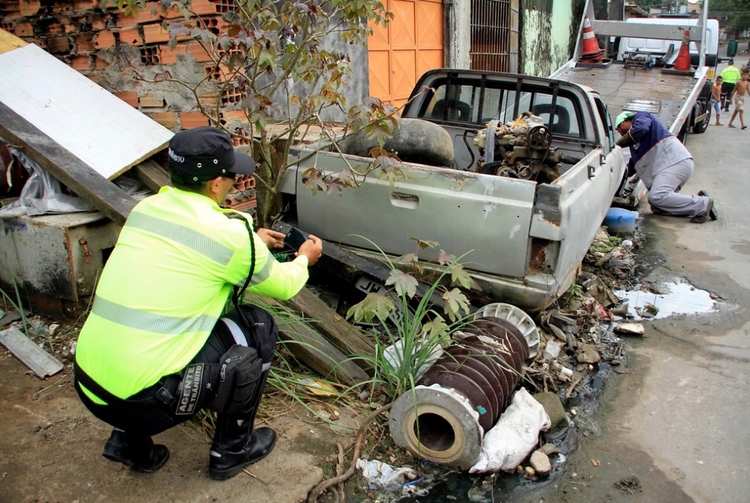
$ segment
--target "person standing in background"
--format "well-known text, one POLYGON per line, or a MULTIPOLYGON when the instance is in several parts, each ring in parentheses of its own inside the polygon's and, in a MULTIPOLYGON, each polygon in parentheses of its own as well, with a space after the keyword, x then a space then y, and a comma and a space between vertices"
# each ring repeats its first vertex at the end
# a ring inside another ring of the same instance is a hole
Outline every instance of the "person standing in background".
POLYGON ((745 98, 748 94, 748 78, 750 78, 750 73, 746 69, 742 73, 741 80, 735 84, 735 85, 729 100, 733 100, 735 108, 729 120, 728 127, 732 128, 736 127, 732 123, 736 116, 739 115, 740 124, 743 131, 747 127, 744 122, 744 102, 745 98))
POLYGON ((721 91, 723 80, 720 75, 712 85, 711 106, 715 109, 716 117, 715 126, 720 126, 724 125, 720 122, 720 114, 722 109, 721 98, 721 91))
POLYGON ((730 59, 727 67, 723 69, 720 75, 723 80, 722 91, 722 95, 725 96, 724 105, 724 110, 728 112, 729 110, 730 101, 729 97, 733 90, 736 83, 740 80, 741 76, 740 70, 734 66, 734 60, 730 59))

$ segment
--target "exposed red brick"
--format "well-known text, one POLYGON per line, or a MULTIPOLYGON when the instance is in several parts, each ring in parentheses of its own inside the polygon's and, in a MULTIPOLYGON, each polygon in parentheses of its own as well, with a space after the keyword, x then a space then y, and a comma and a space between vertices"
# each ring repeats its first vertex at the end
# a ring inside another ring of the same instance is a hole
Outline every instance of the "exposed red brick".
POLYGON ((234 0, 213 0, 217 13, 222 14, 232 12, 237 12, 237 5, 234 0))
POLYGON ((70 46, 69 41, 67 36, 61 36, 59 37, 49 37, 47 40, 47 51, 53 54, 70 53, 70 46))
MULTIPOLYGON (((161 24, 145 24, 143 27, 144 39, 146 43, 164 43, 169 41, 169 32, 168 28, 162 28, 161 24)), ((189 35, 177 37, 177 41, 187 41, 193 38, 189 35)))
POLYGON ((168 45, 160 45, 159 48, 160 56, 159 54, 161 64, 177 64, 177 55, 183 55, 183 56, 187 54, 187 43, 178 43, 174 49, 170 49, 168 45))
POLYGON ((116 91, 112 93, 119 98, 135 108, 138 108, 138 97, 136 91, 116 91))
POLYGON ((140 46, 140 60, 143 65, 156 65, 160 64, 160 45, 153 45, 151 46, 140 46))
MULTIPOLYGON (((247 146, 252 144, 251 140, 245 136, 232 136, 232 140, 234 145, 238 147, 239 146, 247 146)), ((240 128, 235 128, 238 129, 240 128)))
POLYGON ((165 9, 160 2, 147 2, 145 8, 139 10, 137 15, 126 15, 123 10, 118 10, 115 14, 117 27, 127 27, 158 22, 160 22, 165 19, 174 19, 183 17, 181 14, 173 9, 165 9))
POLYGON ((218 91, 213 91, 198 95, 200 102, 204 108, 216 108, 218 105, 220 100, 218 91))
POLYGON ((10 20, 0 19, 0 29, 2 29, 9 32, 9 33, 13 33, 15 29, 15 25, 16 26, 14 22, 10 20))
POLYGON ((21 17, 17 2, 10 2, 6 4, 0 4, 0 11, 3 17, 7 19, 13 19, 21 17))
POLYGON ((210 64, 204 66, 205 75, 209 76, 209 80, 213 82, 223 82, 230 78, 233 74, 226 65, 220 65, 218 66, 210 64))
POLYGON ((143 45, 143 40, 137 28, 133 28, 129 29, 124 29, 119 32, 119 38, 120 42, 128 45, 135 46, 143 45))
POLYGON ((165 127, 171 130, 178 130, 178 114, 175 112, 156 112, 152 113, 147 113, 151 118, 165 127))
POLYGON ((157 96, 150 94, 144 94, 138 98, 140 108, 161 108, 165 106, 164 100, 162 96, 157 96))
POLYGON ((157 23, 153 24, 149 24, 143 25, 143 38, 146 43, 155 43, 159 42, 163 43, 169 41, 169 32, 162 28, 161 24, 157 23))
POLYGON ((64 27, 62 23, 61 24, 61 19, 67 19, 61 16, 56 18, 42 18, 37 21, 37 26, 40 33, 46 35, 61 35, 65 33, 64 27))
POLYGON ((83 12, 94 9, 98 4, 98 2, 94 0, 73 0, 73 12, 83 12))
POLYGON ((97 56, 94 56, 94 68, 97 70, 102 70, 107 68, 110 64, 110 63, 103 59, 97 56))
POLYGON ((68 14, 72 13, 73 9, 73 5, 63 2, 57 2, 51 4, 51 10, 53 14, 57 15, 68 14))
POLYGON ((105 49, 114 46, 116 41, 113 33, 109 31, 101 31, 96 34, 96 38, 95 45, 97 49, 105 49))
POLYGON ((204 29, 210 30, 213 34, 217 35, 223 32, 225 32, 228 25, 221 17, 216 16, 212 17, 207 17, 201 18, 200 23, 204 29))
POLYGON ((238 201, 229 197, 225 201, 223 207, 231 208, 237 211, 240 211, 248 213, 252 213, 252 210, 257 207, 257 199, 255 198, 238 201))
POLYGON ((244 111, 240 110, 225 110, 220 113, 220 117, 222 125, 228 125, 236 121, 247 122, 247 116, 244 111))
POLYGON ((189 43, 189 54, 196 62, 203 63, 207 63, 212 61, 211 57, 207 50, 197 42, 189 43))
POLYGON ((210 125, 208 118, 200 112, 179 112, 180 124, 183 129, 191 129, 197 127, 210 125))
POLYGON ((13 30, 13 34, 19 38, 28 37, 33 37, 34 33, 33 25, 28 22, 17 22, 13 30))
POLYGON ((22 16, 26 17, 35 15, 40 10, 41 6, 41 2, 38 0, 20 0, 19 4, 19 11, 22 16))
POLYGON ((75 37, 75 51, 80 54, 81 53, 89 53, 94 51, 96 47, 94 40, 94 33, 85 33, 79 35, 75 37))
POLYGON ((91 24, 91 27, 93 31, 97 32, 106 30, 106 20, 101 17, 97 16, 90 20, 91 24))
POLYGON ((30 44, 33 44, 37 46, 42 49, 46 49, 46 40, 41 38, 25 38, 24 41, 30 44))
POLYGON ((210 0, 191 0, 190 10, 196 14, 201 16, 206 15, 216 15, 218 12, 216 4, 210 0))
POLYGON ((79 55, 71 57, 70 66, 74 69, 80 72, 86 72, 91 70, 91 57, 87 55, 79 55))

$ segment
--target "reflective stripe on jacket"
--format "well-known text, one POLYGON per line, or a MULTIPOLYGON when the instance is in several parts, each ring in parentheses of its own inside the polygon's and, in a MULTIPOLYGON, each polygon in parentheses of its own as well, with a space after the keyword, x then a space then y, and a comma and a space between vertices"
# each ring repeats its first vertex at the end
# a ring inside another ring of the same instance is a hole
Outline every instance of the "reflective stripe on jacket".
MULTIPOLYGON (((243 285, 250 269, 250 244, 248 231, 242 219, 228 218, 227 214, 235 211, 221 209, 214 201, 202 195, 165 186, 159 193, 138 203, 129 216, 101 275, 92 309, 79 336, 76 361, 96 382, 116 396, 126 398, 157 382, 161 377, 180 371, 190 362, 203 346, 214 325, 223 313, 233 285, 243 285)), ((301 256, 291 262, 280 263, 272 256, 260 237, 253 231, 255 243, 255 270, 249 291, 281 299, 292 298, 308 280, 307 257, 301 256)))
POLYGON ((730 84, 734 84, 741 79, 741 73, 739 69, 734 66, 728 66, 723 69, 720 75, 725 83, 730 84))

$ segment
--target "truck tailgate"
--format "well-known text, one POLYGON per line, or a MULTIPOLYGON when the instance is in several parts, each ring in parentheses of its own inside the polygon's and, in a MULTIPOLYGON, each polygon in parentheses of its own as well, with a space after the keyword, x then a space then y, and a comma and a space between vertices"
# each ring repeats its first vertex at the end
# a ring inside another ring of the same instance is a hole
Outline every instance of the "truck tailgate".
MULTIPOLYGON (((376 173, 368 176, 361 187, 354 190, 346 189, 336 194, 313 194, 309 188, 303 187, 302 172, 314 165, 327 167, 325 172, 335 174, 348 168, 339 154, 321 152, 289 169, 286 176, 294 178, 298 223, 301 228, 327 240, 369 249, 376 249, 357 235, 369 239, 385 252, 396 255, 415 252, 418 248, 412 238, 439 242, 439 250, 420 251, 420 259, 435 258, 440 249, 457 256, 470 252, 461 262, 468 268, 477 271, 522 279, 526 270, 530 229, 536 184, 533 182, 408 163, 400 165, 406 177, 391 187, 388 181, 379 179, 376 173)), ((348 161, 354 166, 369 164, 372 159, 346 155, 348 161)))

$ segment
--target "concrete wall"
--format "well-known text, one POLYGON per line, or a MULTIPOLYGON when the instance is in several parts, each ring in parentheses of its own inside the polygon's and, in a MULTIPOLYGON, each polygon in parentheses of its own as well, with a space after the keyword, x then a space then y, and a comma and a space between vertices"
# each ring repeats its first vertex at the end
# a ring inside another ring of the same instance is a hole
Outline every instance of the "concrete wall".
POLYGON ((446 22, 445 37, 447 68, 470 69, 471 59, 470 53, 471 45, 471 39, 470 35, 471 25, 471 0, 455 0, 450 3, 444 3, 446 22))
POLYGON ((521 0, 521 7, 520 64, 519 73, 544 77, 548 76, 561 65, 569 60, 575 45, 580 17, 574 0, 521 0))

